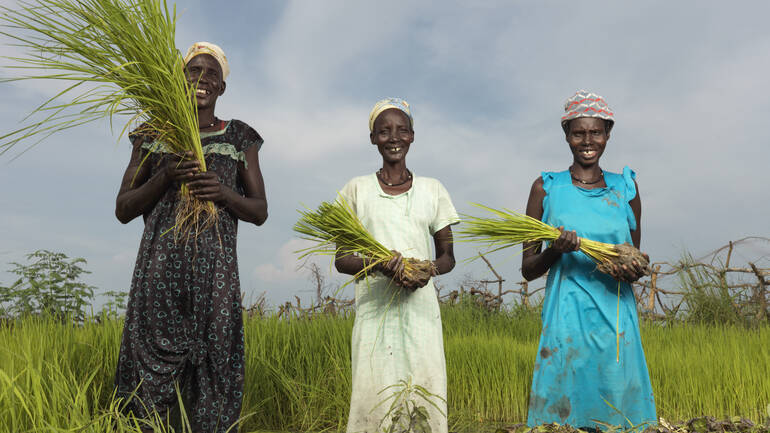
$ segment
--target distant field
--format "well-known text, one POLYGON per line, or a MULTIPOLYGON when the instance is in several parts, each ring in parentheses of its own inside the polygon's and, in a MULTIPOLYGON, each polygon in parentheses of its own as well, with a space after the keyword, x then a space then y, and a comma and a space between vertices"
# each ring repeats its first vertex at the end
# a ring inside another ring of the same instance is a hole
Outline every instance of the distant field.
MULTIPOLYGON (((116 319, 74 327, 36 318, 0 325, 0 432, 61 431, 83 427, 85 432, 134 431, 115 415, 111 394, 122 323, 116 319)), ((275 317, 246 320, 247 367, 243 414, 248 416, 242 425, 241 432, 344 430, 350 394, 350 368, 349 347, 353 318, 322 316, 311 319, 282 320, 275 317)), ((763 423, 770 403, 770 326, 756 328, 643 324, 642 333, 659 415, 668 420, 681 420, 710 414, 719 418, 738 415, 763 423)), ((527 399, 540 329, 537 313, 490 313, 469 307, 450 307, 443 310, 448 378, 449 424, 460 430, 471 430, 502 422, 510 425, 525 420, 527 399)))

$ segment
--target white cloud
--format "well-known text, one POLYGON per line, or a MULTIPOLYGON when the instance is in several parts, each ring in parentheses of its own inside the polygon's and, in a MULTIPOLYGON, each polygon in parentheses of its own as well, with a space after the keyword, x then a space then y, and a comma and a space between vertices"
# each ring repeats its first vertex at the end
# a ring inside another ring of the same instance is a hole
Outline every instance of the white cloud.
MULTIPOLYGON (((260 155, 271 215, 263 227, 241 224, 239 242, 242 287, 259 293, 269 288, 268 300, 275 305, 311 287, 293 252, 303 246, 291 230, 301 203, 311 207, 329 198, 351 177, 376 170, 381 162, 368 140, 367 115, 372 104, 382 96, 403 96, 415 107, 416 137, 408 162, 416 173, 441 179, 461 212, 471 212, 468 201, 522 210, 531 184, 542 170, 564 170, 571 162, 558 122, 562 100, 583 86, 605 95, 619 118, 602 162, 605 168, 617 172, 626 164, 637 170, 644 204, 644 248, 656 259, 677 259, 683 244, 697 255, 745 235, 766 235, 769 209, 765 164, 770 158, 765 124, 770 100, 770 58, 770 32, 762 21, 769 6, 756 5, 751 15, 725 4, 685 2, 626 3, 585 10, 576 5, 438 2, 413 3, 346 2, 256 2, 210 12, 198 1, 179 1, 178 39, 183 46, 199 38, 222 43, 234 68, 217 115, 239 118, 254 126, 267 140, 260 155), (240 22, 247 18, 259 23, 252 26, 210 24, 240 22)), ((86 257, 95 280, 106 286, 129 280, 142 222, 125 227, 112 217, 115 194, 129 155, 125 140, 116 152, 106 124, 96 124, 48 139, 16 161, 1 164, 0 184, 7 186, 0 202, 0 235, 3 251, 14 259, 38 246, 86 257)), ((39 103, 48 86, 4 84, 7 98, 0 106, 0 132, 15 129, 18 118, 39 103)), ((462 263, 474 249, 457 245, 458 267, 442 281, 449 288, 467 272, 485 275, 484 267, 462 263)), ((500 272, 509 282, 519 279, 518 259, 500 255, 500 272)), ((323 271, 329 270, 329 257, 316 261, 323 271)))
POLYGON ((329 257, 325 264, 323 259, 316 257, 308 257, 307 260, 299 261, 298 258, 300 254, 296 252, 309 247, 314 243, 302 239, 292 238, 279 247, 274 257, 274 261, 269 263, 264 263, 256 265, 252 271, 253 276, 265 283, 279 283, 296 282, 307 279, 309 275, 309 270, 302 265, 304 264, 315 263, 322 267, 328 265, 329 257))

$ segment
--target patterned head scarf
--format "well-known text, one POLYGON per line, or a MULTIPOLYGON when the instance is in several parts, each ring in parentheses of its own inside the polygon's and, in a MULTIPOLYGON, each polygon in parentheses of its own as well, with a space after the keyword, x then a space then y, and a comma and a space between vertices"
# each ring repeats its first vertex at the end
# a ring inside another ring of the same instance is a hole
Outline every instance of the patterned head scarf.
POLYGON ((413 129, 413 119, 409 105, 405 100, 398 98, 388 98, 380 100, 376 103, 370 113, 369 120, 369 128, 371 133, 373 130, 374 123, 377 117, 384 111, 391 108, 395 108, 400 110, 406 114, 409 119, 410 125, 413 129))
POLYGON ((603 119, 609 123, 608 132, 614 124, 614 114, 604 99, 604 98, 594 93, 583 90, 579 90, 570 98, 565 102, 564 109, 565 113, 561 118, 561 125, 566 133, 567 127, 569 121, 581 117, 590 117, 603 119))
POLYGON ((206 42, 195 42, 188 50, 184 58, 185 66, 193 58, 198 55, 204 54, 208 54, 215 58, 222 70, 222 80, 226 79, 230 71, 227 59, 223 50, 218 46, 212 43, 206 42))

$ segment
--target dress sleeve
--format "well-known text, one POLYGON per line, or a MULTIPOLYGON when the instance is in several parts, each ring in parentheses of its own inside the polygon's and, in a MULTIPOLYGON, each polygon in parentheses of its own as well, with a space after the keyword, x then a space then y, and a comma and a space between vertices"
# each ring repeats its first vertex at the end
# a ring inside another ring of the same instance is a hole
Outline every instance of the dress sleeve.
POLYGON ((239 120, 231 120, 237 125, 237 150, 240 152, 244 152, 252 146, 257 146, 257 150, 260 150, 264 141, 258 132, 247 124, 239 120))
POLYGON ((545 193, 541 204, 543 209, 543 214, 540 221, 548 222, 550 215, 550 208, 548 198, 549 192, 554 182, 555 173, 551 172, 544 172, 546 171, 540 173, 543 180, 543 186, 545 193))
POLYGON ((440 182, 436 180, 435 192, 436 196, 436 211, 433 220, 431 221, 429 229, 432 236, 438 231, 449 225, 453 225, 459 223, 460 219, 452 202, 449 194, 445 188, 440 182))
POLYGON ((143 144, 154 141, 155 136, 146 130, 146 124, 142 124, 135 129, 129 132, 128 138, 132 145, 137 138, 141 139, 140 143, 143 144))
POLYGON ((636 174, 629 166, 624 166, 622 174, 623 182, 625 187, 626 207, 627 218, 630 230, 636 230, 637 227, 635 215, 629 203, 637 194, 636 186, 634 180, 636 178, 636 174))
POLYGON ((351 179, 353 180, 348 181, 338 193, 338 197, 343 199, 350 207, 354 211, 357 213, 357 209, 356 205, 357 199, 357 189, 355 179, 351 179))

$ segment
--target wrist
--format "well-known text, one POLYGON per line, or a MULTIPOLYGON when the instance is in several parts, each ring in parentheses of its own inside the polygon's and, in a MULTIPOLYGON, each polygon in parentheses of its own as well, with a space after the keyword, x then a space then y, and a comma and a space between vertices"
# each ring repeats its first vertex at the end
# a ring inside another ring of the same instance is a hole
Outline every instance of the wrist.
POLYGON ((563 254, 559 251, 553 248, 553 245, 549 245, 542 253, 544 257, 557 257, 563 254))
POLYGON ((245 198, 237 193, 232 189, 221 183, 219 186, 221 193, 221 199, 217 201, 222 205, 227 208, 232 209, 236 203, 237 200, 245 198))
POLYGON ((173 179, 168 169, 162 169, 164 170, 160 170, 156 176, 156 178, 159 178, 159 182, 163 185, 167 187, 173 183, 173 179))

